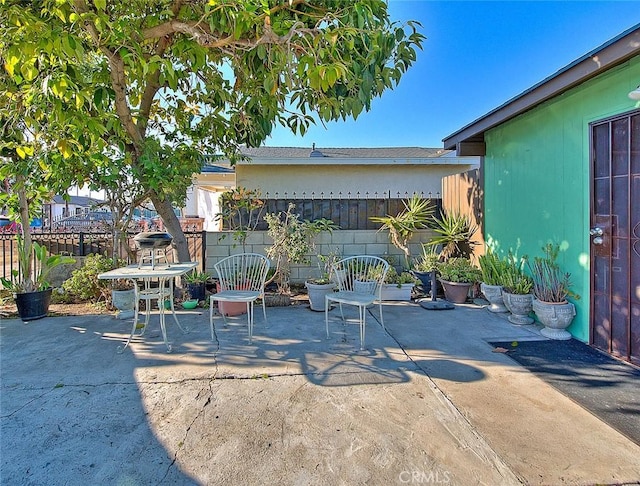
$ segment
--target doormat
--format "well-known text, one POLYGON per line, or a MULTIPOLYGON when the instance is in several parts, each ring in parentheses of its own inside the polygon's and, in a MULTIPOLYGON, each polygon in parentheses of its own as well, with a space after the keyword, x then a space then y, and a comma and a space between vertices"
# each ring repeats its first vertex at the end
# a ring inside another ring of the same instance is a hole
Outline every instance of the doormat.
POLYGON ((489 343, 534 373, 546 382, 640 446, 640 369, 616 360, 577 340, 572 339, 567 341, 547 340, 539 341, 494 342, 489 343))

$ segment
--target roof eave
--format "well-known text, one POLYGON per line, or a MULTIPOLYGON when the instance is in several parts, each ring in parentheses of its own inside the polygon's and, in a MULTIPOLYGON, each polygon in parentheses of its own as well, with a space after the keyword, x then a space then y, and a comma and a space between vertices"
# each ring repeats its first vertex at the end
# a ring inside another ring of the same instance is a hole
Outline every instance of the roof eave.
MULTIPOLYGON (((477 146, 477 151, 484 150, 484 133, 488 130, 503 123, 568 90, 640 54, 640 24, 638 24, 585 55, 483 116, 443 139, 444 150, 457 150, 463 147, 477 146)), ((484 153, 471 153, 465 152, 465 155, 484 155, 484 153)))
POLYGON ((250 160, 237 162, 237 166, 250 165, 302 165, 307 166, 346 165, 383 165, 387 166, 400 165, 471 165, 479 163, 478 159, 474 157, 465 158, 463 157, 436 157, 414 158, 343 158, 321 157, 288 158, 254 157, 250 160))

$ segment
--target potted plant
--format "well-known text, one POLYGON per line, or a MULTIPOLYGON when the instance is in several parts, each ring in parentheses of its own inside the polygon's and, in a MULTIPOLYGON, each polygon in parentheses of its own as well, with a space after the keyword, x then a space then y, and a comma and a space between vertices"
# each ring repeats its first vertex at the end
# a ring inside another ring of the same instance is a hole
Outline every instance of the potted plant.
POLYGON ((524 273, 524 264, 527 259, 527 257, 517 258, 510 252, 505 260, 506 264, 505 270, 503 276, 503 284, 502 295, 505 305, 510 312, 508 319, 511 323, 518 325, 524 325, 531 324, 534 320, 528 315, 531 313, 533 304, 533 296, 532 292, 533 282, 530 276, 524 273))
POLYGON ((52 287, 47 279, 52 269, 60 265, 76 263, 72 257, 60 255, 49 255, 46 248, 36 242, 30 242, 28 245, 23 237, 19 233, 16 237, 18 253, 18 269, 12 271, 11 280, 4 277, 0 278, 3 287, 11 291, 20 317, 25 322, 38 319, 46 316, 51 299, 52 287))
POLYGON ((420 289, 424 294, 428 294, 431 290, 432 284, 433 273, 437 271, 437 266, 440 260, 440 254, 437 252, 435 247, 426 244, 422 244, 422 255, 414 260, 411 272, 413 276, 420 280, 420 289))
POLYGON ((453 303, 465 303, 471 286, 478 282, 481 277, 480 270, 472 264, 468 258, 458 257, 454 257, 438 264, 438 271, 445 295, 445 299, 453 303))
POLYGON ((299 215, 294 212, 295 205, 290 203, 286 212, 270 213, 266 214, 264 218, 268 225, 268 234, 274 243, 267 249, 267 256, 275 262, 275 272, 266 283, 267 285, 273 281, 277 283, 277 294, 268 297, 271 305, 290 305, 290 284, 291 264, 298 264, 307 262, 310 254, 315 253, 314 237, 322 231, 332 231, 338 227, 330 220, 323 218, 314 221, 302 220, 299 215))
POLYGON ((504 276, 508 265, 507 261, 502 259, 488 246, 484 255, 478 257, 481 274, 481 291, 490 304, 487 308, 490 312, 499 313, 509 312, 503 301, 502 290, 504 276))
POLYGON ((210 278, 210 274, 195 270, 183 276, 186 283, 186 289, 191 299, 199 301, 204 301, 206 297, 205 291, 207 282, 210 278))
POLYGON ((326 294, 334 291, 336 284, 334 277, 334 265, 340 258, 339 248, 326 255, 317 254, 318 266, 320 273, 320 277, 316 278, 307 279, 305 285, 308 295, 311 310, 318 311, 324 311, 325 299, 326 294))
POLYGON ((135 293, 134 284, 131 280, 125 279, 115 279, 111 281, 111 304, 116 310, 116 318, 121 319, 127 319, 133 317, 135 306, 135 293))
POLYGON ((456 257, 470 258, 475 244, 471 239, 477 230, 477 226, 473 224, 467 216, 454 212, 445 212, 439 216, 432 218, 432 224, 433 230, 436 234, 429 241, 427 245, 441 248, 441 256, 445 259, 456 257))
POLYGON ((571 323, 575 315, 575 305, 567 300, 568 295, 578 300, 579 296, 571 291, 571 285, 570 274, 562 271, 556 261, 559 251, 559 246, 549 243, 543 247, 544 257, 534 257, 533 263, 526 261, 533 280, 533 309, 539 321, 545 326, 541 331, 542 335, 551 339, 566 340, 570 339, 571 335, 566 329, 571 323))
POLYGON ((394 266, 390 265, 388 270, 385 276, 381 291, 381 299, 384 301, 410 301, 412 291, 418 280, 409 272, 403 271, 399 273, 394 266))

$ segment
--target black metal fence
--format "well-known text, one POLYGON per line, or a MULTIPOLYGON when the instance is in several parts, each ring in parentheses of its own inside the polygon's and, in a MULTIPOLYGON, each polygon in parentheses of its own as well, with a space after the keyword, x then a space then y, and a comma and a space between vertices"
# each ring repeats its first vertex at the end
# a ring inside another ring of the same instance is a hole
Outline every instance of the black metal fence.
MULTIPOLYGON (((109 232, 87 232, 83 231, 61 232, 42 232, 38 231, 33 233, 33 240, 46 247, 50 254, 62 254, 80 257, 92 254, 102 254, 111 255, 113 250, 113 235, 109 232)), ((9 278, 13 269, 18 269, 18 255, 15 233, 0 233, 0 276, 9 278)), ((192 260, 200 262, 203 271, 206 259, 206 231, 184 231, 192 260)), ((136 248, 133 239, 136 233, 130 232, 128 236, 128 243, 131 248, 136 248)))
MULTIPOLYGON (((285 196, 274 198, 263 198, 264 206, 260 212, 255 230, 268 230, 268 225, 263 218, 265 214, 271 213, 286 212, 290 202, 295 205, 295 213, 299 214, 302 219, 311 221, 322 218, 331 220, 343 230, 368 230, 380 228, 380 223, 372 222, 370 217, 378 217, 399 214, 404 208, 404 201, 412 196, 407 193, 405 198, 398 193, 399 198, 377 197, 377 193, 373 195, 366 194, 366 198, 341 198, 342 194, 337 194, 335 198, 296 198, 294 192, 291 198, 286 198, 287 194, 282 195, 274 194, 274 196, 285 196)), ((430 192, 427 198, 431 202, 435 216, 442 211, 442 201, 438 193, 434 198, 430 192)), ((226 219, 223 223, 223 229, 232 229, 230 222, 226 219)), ((248 217, 246 212, 243 216, 243 225, 247 225, 248 217)))

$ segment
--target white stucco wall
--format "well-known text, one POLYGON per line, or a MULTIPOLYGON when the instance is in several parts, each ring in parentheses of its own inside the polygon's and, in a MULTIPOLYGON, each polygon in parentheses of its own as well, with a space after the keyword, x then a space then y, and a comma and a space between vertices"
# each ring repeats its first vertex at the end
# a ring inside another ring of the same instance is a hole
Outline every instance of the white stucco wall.
POLYGON ((309 198, 312 192, 316 198, 336 198, 340 192, 346 199, 348 192, 354 198, 359 191, 362 198, 375 197, 375 193, 382 197, 401 198, 414 193, 423 193, 427 198, 430 191, 434 197, 441 192, 442 177, 472 169, 472 165, 403 165, 399 166, 387 165, 321 165, 317 166, 305 165, 294 166, 290 165, 255 165, 250 163, 236 166, 237 185, 253 189, 259 189, 263 196, 274 197, 276 192, 282 197, 286 192, 289 198, 294 191, 299 198, 304 191, 309 198), (333 191, 333 196, 328 195, 333 191), (324 196, 319 195, 324 192, 324 196))

